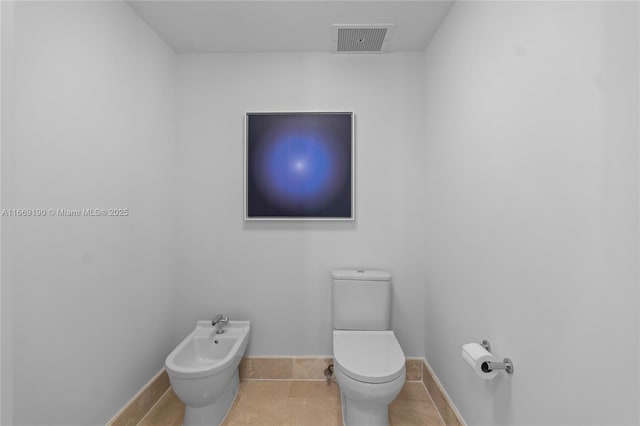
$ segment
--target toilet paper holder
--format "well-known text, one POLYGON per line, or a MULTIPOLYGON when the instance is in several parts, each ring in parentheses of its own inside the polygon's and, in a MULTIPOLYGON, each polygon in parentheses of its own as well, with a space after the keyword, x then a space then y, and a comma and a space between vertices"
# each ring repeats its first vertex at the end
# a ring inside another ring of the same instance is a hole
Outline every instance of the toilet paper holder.
MULTIPOLYGON (((513 362, 508 358, 504 358, 502 362, 493 362, 491 361, 483 362, 481 366, 482 371, 486 373, 496 370, 505 370, 509 374, 513 374, 514 370, 513 362)), ((489 340, 483 340, 481 344, 487 352, 491 352, 491 346, 489 340)))

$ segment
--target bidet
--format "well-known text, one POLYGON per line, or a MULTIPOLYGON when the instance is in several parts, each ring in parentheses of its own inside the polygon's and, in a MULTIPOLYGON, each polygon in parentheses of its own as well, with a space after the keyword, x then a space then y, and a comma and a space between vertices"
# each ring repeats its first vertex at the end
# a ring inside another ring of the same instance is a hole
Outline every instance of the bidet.
POLYGON ((222 334, 216 334, 216 326, 212 325, 212 321, 198 321, 194 330, 166 358, 165 365, 174 392, 185 404, 184 426, 205 426, 219 425, 224 419, 237 395, 239 388, 239 380, 238 367, 247 347, 250 331, 250 321, 228 321, 222 334))

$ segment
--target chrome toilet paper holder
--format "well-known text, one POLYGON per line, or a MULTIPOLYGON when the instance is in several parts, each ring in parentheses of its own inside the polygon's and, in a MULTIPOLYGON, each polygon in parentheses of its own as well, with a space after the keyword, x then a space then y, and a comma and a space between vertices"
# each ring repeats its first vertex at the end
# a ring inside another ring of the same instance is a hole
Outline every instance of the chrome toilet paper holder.
MULTIPOLYGON (((487 361, 482 363, 481 368, 483 372, 487 373, 496 370, 505 370, 509 374, 513 374, 514 370, 513 362, 508 358, 504 358, 502 362, 497 362, 487 361)), ((482 347, 489 352, 491 352, 491 346, 489 340, 483 340, 481 344, 482 347)))

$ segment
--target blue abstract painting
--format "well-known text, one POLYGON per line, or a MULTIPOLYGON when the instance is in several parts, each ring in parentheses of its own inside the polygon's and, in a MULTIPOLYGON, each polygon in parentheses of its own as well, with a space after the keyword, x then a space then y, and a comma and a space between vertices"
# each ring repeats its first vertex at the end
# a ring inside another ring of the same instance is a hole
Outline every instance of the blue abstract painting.
POLYGON ((248 113, 246 118, 245 175, 246 190, 245 219, 338 219, 349 220, 354 218, 353 199, 353 114, 349 112, 341 113, 328 112, 306 113, 248 113))

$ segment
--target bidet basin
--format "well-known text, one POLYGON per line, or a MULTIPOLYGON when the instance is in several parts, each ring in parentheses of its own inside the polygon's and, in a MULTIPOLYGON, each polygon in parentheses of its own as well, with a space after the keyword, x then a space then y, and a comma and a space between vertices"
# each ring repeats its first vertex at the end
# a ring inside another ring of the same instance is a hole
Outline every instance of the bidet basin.
POLYGON ((234 370, 241 360, 248 342, 250 327, 249 321, 231 321, 226 325, 222 334, 216 334, 215 328, 210 321, 198 321, 195 329, 186 339, 181 342, 167 358, 166 367, 175 377, 192 378, 209 376, 228 369, 234 370))

